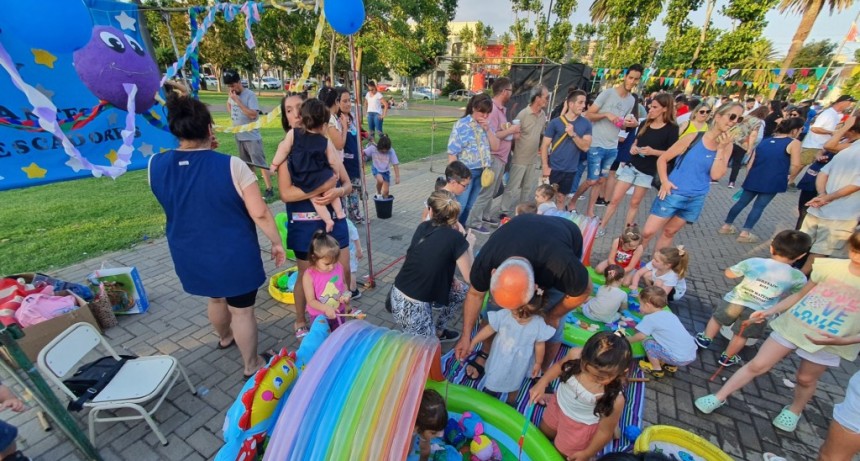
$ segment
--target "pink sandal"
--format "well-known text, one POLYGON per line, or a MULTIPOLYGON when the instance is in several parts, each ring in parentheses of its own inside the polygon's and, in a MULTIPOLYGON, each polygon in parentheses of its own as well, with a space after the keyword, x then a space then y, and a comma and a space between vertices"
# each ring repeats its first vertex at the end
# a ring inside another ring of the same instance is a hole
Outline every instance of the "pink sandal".
POLYGON ((302 326, 300 327, 296 327, 295 330, 295 337, 300 340, 306 336, 309 332, 309 330, 307 326, 302 326))

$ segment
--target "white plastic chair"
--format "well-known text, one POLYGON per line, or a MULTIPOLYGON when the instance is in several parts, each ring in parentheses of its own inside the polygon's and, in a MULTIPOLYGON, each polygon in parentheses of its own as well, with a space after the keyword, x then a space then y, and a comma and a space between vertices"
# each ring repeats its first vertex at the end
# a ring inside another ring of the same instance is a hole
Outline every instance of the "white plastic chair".
MULTIPOLYGON (((180 376, 184 378, 192 394, 197 395, 196 391, 185 370, 176 359, 168 355, 141 357, 127 361, 101 392, 82 406, 90 409, 88 417, 89 438, 95 445, 95 423, 144 419, 163 445, 168 445, 168 441, 157 426, 151 415, 158 409, 180 376), (98 417, 102 411, 121 409, 131 409, 140 415, 124 416, 98 417), (160 395, 160 397, 149 411, 142 406, 160 395)), ((101 345, 110 355, 119 360, 119 356, 106 340, 92 325, 83 322, 72 325, 42 349, 38 355, 37 364, 40 371, 72 400, 78 399, 62 381, 77 370, 79 362, 89 353, 101 345)))

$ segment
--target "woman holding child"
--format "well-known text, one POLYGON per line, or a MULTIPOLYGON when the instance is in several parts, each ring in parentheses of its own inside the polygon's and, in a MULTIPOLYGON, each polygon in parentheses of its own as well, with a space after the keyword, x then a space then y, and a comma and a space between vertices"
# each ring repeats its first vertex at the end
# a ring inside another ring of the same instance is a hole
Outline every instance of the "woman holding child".
POLYGON ((648 243, 659 231, 660 235, 655 247, 655 251, 671 245, 675 235, 688 223, 695 223, 700 215, 712 180, 718 180, 726 173, 734 139, 728 131, 737 124, 743 109, 739 103, 727 103, 717 109, 714 116, 712 128, 703 134, 690 133, 684 136, 657 159, 657 172, 661 182, 661 186, 643 230, 643 246, 647 247, 648 243), (675 159, 675 168, 669 173, 668 163, 675 159))
MULTIPOLYGON (((315 211, 314 204, 327 207, 331 213, 333 202, 349 195, 352 189, 350 179, 342 163, 336 162, 333 169, 340 185, 329 189, 320 195, 316 195, 311 191, 306 193, 294 184, 286 161, 276 165, 273 160, 273 166, 277 167, 279 187, 281 198, 286 204, 287 215, 288 247, 294 250, 298 269, 298 279, 302 280, 304 273, 309 267, 308 255, 314 231, 325 228, 326 224, 315 211)), ((303 102, 301 96, 287 96, 282 101, 282 123, 285 131, 302 129, 301 109, 303 102)), ((338 262, 345 267, 349 267, 349 235, 345 218, 335 218, 333 228, 330 233, 337 241, 341 248, 338 262)), ((302 285, 297 283, 294 291, 296 315, 295 334, 299 339, 308 334, 306 314, 306 298, 302 285)), ((344 272, 344 284, 349 287, 349 272, 344 272)), ((284 140, 279 147, 279 151, 286 145, 284 140)), ((332 143, 328 140, 328 147, 333 149, 332 143)))

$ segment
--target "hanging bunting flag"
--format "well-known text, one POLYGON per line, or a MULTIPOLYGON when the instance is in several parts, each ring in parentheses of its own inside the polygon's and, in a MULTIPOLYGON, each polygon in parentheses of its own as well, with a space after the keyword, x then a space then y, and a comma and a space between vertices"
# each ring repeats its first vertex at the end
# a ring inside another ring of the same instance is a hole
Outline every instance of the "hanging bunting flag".
POLYGON ((684 75, 685 77, 689 77, 693 73, 693 69, 687 69, 684 75))
POLYGON ((661 85, 663 85, 666 79, 665 77, 660 77, 660 79, 659 80, 661 85))
POLYGON ((858 28, 856 22, 852 22, 847 35, 846 36, 845 41, 848 42, 852 42, 856 40, 858 36, 858 28))
POLYGON ((794 73, 795 73, 795 69, 791 68, 788 68, 786 72, 786 76, 791 77, 789 78, 793 77, 794 73))
POLYGON ((773 74, 777 76, 781 75, 780 74, 780 69, 772 69, 773 74))
POLYGON ((738 87, 739 87, 743 86, 743 82, 741 81, 737 81, 735 82, 738 87))
POLYGON ((772 89, 776 89, 780 86, 776 83, 770 83, 769 85, 769 89, 774 90, 772 89))
POLYGON ((815 70, 815 76, 817 79, 821 79, 824 75, 826 70, 824 67, 816 67, 815 70))
POLYGON ((797 84, 792 84, 790 87, 790 91, 793 92, 795 92, 798 86, 797 84))
POLYGON ((597 72, 597 76, 598 78, 602 78, 604 74, 604 69, 602 68, 598 68, 597 72))
POLYGON ((745 81, 744 83, 746 87, 751 87, 753 83, 750 81, 745 81))
POLYGON ((806 77, 809 75, 810 69, 806 68, 802 68, 800 72, 801 74, 801 76, 806 77))

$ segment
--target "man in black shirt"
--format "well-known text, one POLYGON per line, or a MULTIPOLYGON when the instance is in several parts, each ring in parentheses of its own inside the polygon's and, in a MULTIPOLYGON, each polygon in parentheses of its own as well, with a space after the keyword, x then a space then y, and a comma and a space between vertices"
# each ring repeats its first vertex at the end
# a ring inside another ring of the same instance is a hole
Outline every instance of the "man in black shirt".
MULTIPOLYGON (((583 244, 581 232, 571 221, 559 217, 524 214, 516 217, 498 229, 480 250, 472 266, 470 277, 471 285, 464 304, 464 322, 463 333, 455 348, 455 357, 461 361, 469 356, 471 335, 480 314, 484 294, 490 290, 490 281, 493 273, 507 258, 520 257, 527 259, 533 267, 535 284, 538 288, 549 291, 550 300, 546 312, 546 324, 557 328, 557 333, 548 343, 545 354, 544 369, 555 358, 563 335, 564 319, 568 312, 584 303, 591 294, 592 287, 588 271, 581 262, 583 244)), ((489 352, 492 341, 484 341, 483 352, 489 352)), ((491 299, 488 303, 488 309, 498 309, 491 299)), ((528 300, 532 294, 525 292, 521 298, 528 300)), ((469 374, 475 377, 475 370, 466 369, 469 374)), ((505 306, 505 308, 514 309, 521 306, 505 306)))

